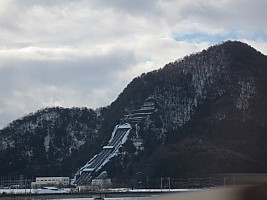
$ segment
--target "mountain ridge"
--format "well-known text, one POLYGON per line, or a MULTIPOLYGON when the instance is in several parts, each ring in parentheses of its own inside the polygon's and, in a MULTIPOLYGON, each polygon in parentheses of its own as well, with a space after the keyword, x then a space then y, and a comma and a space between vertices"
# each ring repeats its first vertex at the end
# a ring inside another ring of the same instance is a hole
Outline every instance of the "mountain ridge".
MULTIPOLYGON (((105 168, 112 177, 132 177, 138 170, 145 173, 147 166, 152 166, 150 177, 171 176, 177 177, 190 176, 226 172, 266 172, 267 168, 266 158, 267 152, 264 147, 267 141, 266 133, 266 106, 267 90, 266 86, 267 66, 267 57, 245 43, 234 41, 227 41, 170 63, 160 69, 145 73, 133 79, 119 95, 117 99, 107 107, 100 108, 97 112, 87 109, 86 113, 91 116, 91 124, 97 136, 81 145, 85 149, 66 160, 79 156, 84 158, 76 158, 75 164, 69 166, 64 174, 69 174, 81 165, 95 153, 99 147, 107 142, 115 125, 119 123, 123 116, 130 113, 148 98, 152 98, 159 104, 158 108, 145 123, 141 123, 133 129, 127 142, 124 146, 124 153, 113 159, 105 168), (142 145, 142 150, 138 150, 136 142, 142 145), (251 148, 256 152, 250 152, 251 148), (251 142, 246 144, 247 139, 251 142)), ((0 148, 0 161, 6 156, 0 148)), ((69 124, 74 119, 67 115, 66 120, 69 124)), ((62 165, 62 169, 68 165, 67 161, 62 165)), ((0 139, 2 136, 5 128, 0 131, 0 139)), ((77 124, 82 123, 77 115, 77 124)), ((81 151, 79 146, 75 151, 81 151)), ((68 135, 68 131, 63 132, 68 135)), ((66 137, 63 133, 62 138, 66 137)))

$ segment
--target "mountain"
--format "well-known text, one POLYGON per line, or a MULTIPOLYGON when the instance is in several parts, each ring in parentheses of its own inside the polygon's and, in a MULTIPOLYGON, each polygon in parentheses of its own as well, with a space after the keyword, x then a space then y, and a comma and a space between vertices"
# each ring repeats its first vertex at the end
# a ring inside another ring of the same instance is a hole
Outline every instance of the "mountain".
MULTIPOLYGON (((142 142, 144 151, 140 157, 136 158, 135 154, 128 154, 123 158, 126 162, 116 169, 111 167, 110 172, 117 176, 131 176, 137 172, 148 173, 153 177, 162 177, 166 176, 179 177, 206 176, 214 173, 237 172, 267 172, 266 154, 267 130, 266 125, 267 121, 267 57, 248 45, 237 41, 229 41, 212 47, 203 51, 168 64, 161 69, 144 74, 134 79, 111 105, 106 115, 107 122, 114 123, 117 116, 129 112, 148 98, 153 98, 159 106, 158 110, 150 117, 150 121, 138 127, 139 137, 139 143, 142 142)), ((136 141, 136 134, 133 129, 132 142, 136 141)))
POLYGON ((114 126, 122 121, 127 121, 127 116, 132 114, 149 99, 153 99, 157 106, 154 112, 146 119, 136 124, 132 122, 132 128, 128 140, 121 149, 121 153, 104 167, 109 176, 119 178, 134 177, 141 173, 151 177, 182 177, 205 176, 215 173, 236 172, 267 172, 267 126, 267 57, 245 43, 234 41, 228 41, 170 63, 158 70, 143 74, 132 80, 114 102, 109 106, 95 110, 75 108, 70 109, 58 108, 45 109, 15 121, 0 131, 0 172, 7 174, 14 172, 37 175, 49 175, 72 174, 96 153, 110 138, 114 126))
POLYGON ((30 176, 45 176, 49 175, 53 176, 64 175, 69 175, 77 169, 81 162, 86 162, 87 158, 86 155, 90 155, 97 149, 96 142, 98 139, 98 130, 97 113, 91 109, 83 108, 74 108, 70 109, 56 107, 58 108, 47 108, 26 116, 13 122, 10 124, 0 132, 0 170, 1 176, 13 174, 14 175, 18 175, 22 174, 30 176))

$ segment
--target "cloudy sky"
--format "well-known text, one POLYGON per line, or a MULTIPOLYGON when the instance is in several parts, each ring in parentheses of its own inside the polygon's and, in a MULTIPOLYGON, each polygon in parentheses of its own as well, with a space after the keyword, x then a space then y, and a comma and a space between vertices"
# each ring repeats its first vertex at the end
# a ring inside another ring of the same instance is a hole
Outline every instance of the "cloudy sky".
POLYGON ((266 12, 267 4, 266 0, 134 0, 0 0, 0 122, 0 128, 5 126, 11 121, 42 108, 55 106, 70 107, 86 107, 95 108, 109 105, 135 76, 161 67, 167 63, 225 40, 240 40, 246 42, 267 55, 267 16, 266 12))

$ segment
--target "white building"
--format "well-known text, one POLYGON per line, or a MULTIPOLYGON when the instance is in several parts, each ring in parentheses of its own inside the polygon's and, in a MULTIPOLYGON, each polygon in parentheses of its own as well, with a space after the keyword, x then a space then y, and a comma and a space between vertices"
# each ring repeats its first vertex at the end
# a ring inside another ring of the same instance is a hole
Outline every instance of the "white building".
POLYGON ((58 186, 68 186, 70 182, 69 181, 69 177, 36 177, 36 181, 34 182, 32 182, 32 187, 45 186, 49 185, 58 186))
POLYGON ((110 186, 111 184, 111 179, 93 179, 92 182, 92 186, 97 186, 102 189, 102 188, 106 188, 110 186))

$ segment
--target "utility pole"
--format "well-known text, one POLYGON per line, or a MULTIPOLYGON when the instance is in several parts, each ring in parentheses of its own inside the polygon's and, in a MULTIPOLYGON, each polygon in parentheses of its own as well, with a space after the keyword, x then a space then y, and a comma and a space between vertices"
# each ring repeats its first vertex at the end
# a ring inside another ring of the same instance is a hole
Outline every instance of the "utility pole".
POLYGON ((210 176, 209 178, 209 182, 210 188, 212 185, 212 180, 210 176))
POLYGON ((161 176, 161 193, 162 191, 163 185, 162 184, 163 178, 161 176))
POLYGON ((171 179, 172 178, 168 177, 169 185, 169 191, 170 193, 171 183, 171 179))
POLYGON ((25 177, 24 182, 25 194, 26 196, 27 190, 26 191, 27 186, 27 179, 25 177))
POLYGON ((148 189, 148 175, 146 175, 146 189, 148 189))
POLYGON ((146 167, 146 186, 147 188, 146 189, 150 188, 148 186, 148 184, 149 180, 148 182, 149 176, 148 178, 149 174, 149 164, 147 164, 146 167))

